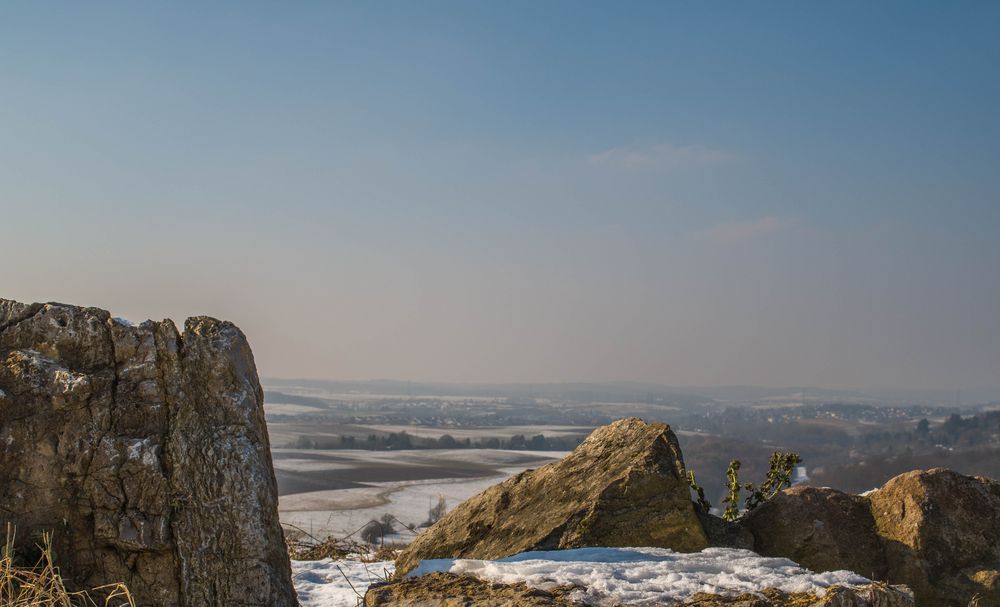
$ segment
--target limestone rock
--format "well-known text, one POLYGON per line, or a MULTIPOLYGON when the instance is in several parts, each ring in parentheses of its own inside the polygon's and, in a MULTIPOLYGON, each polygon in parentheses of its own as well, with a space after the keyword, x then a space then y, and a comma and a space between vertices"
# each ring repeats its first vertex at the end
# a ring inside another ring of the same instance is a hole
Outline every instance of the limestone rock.
POLYGON ((588 607, 582 603, 566 598, 573 588, 558 588, 550 591, 531 588, 523 583, 511 584, 491 583, 474 577, 440 572, 392 581, 386 584, 374 585, 367 592, 364 598, 364 607, 494 607, 505 606, 528 607, 588 607))
POLYGON ((690 600, 670 607, 914 607, 915 603, 911 594, 904 588, 893 587, 882 584, 870 584, 862 587, 850 587, 835 586, 828 589, 822 597, 804 593, 786 593, 776 589, 766 589, 758 593, 747 593, 735 596, 725 596, 706 594, 699 594, 690 600))
POLYGON ((631 417, 595 430, 577 449, 563 459, 534 470, 523 472, 467 500, 414 540, 396 561, 397 575, 411 571, 422 559, 437 558, 497 559, 526 551, 593 546, 621 547, 634 546, 666 547, 679 551, 697 551, 707 546, 707 539, 692 504, 681 452, 675 435, 666 424, 649 424, 631 417))
MULTIPOLYGON (((371 587, 365 595, 364 607, 483 607, 515 606, 520 607, 585 607, 584 603, 572 600, 574 587, 560 587, 547 590, 531 588, 522 583, 506 584, 489 582, 470 576, 437 572, 417 577, 407 577, 371 587)), ((804 593, 788 593, 768 587, 758 592, 730 596, 700 593, 688 601, 665 603, 641 603, 650 607, 914 607, 914 600, 906 590, 877 584, 854 588, 832 586, 822 597, 804 593)))
POLYGON ((833 489, 798 486, 783 491, 751 512, 740 525, 752 531, 754 550, 763 556, 781 556, 792 560, 811 570, 820 572, 846 569, 873 579, 883 579, 886 571, 885 557, 866 498, 841 492, 833 489))
POLYGON ((54 551, 64 578, 79 588, 121 581, 127 584, 140 605, 174 606, 245 605, 290 606, 296 604, 288 559, 277 515, 277 494, 262 406, 263 398, 250 348, 242 332, 230 323, 203 317, 188 319, 182 336, 170 321, 133 324, 114 319, 103 310, 58 304, 24 304, 0 299, 0 522, 17 526, 17 551, 30 558, 36 533, 53 532, 54 551))
POLYGON ((895 477, 869 496, 877 530, 883 540, 889 567, 888 580, 905 584, 913 588, 919 604, 966 607, 977 594, 979 607, 1000 607, 1000 482, 988 478, 964 476, 948 469, 939 468, 926 471, 914 471, 895 477))

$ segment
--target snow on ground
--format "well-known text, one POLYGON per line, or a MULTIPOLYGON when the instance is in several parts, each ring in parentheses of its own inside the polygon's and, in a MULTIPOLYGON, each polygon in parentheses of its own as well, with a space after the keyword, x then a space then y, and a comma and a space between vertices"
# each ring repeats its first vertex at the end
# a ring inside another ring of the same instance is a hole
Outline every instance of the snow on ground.
MULTIPOLYGON (((806 570, 788 559, 763 557, 747 550, 710 548, 698 553, 686 554, 655 548, 584 548, 575 550, 529 552, 496 561, 461 559, 426 560, 410 576, 440 571, 471 575, 493 582, 512 583, 523 581, 533 587, 547 589, 565 585, 581 586, 570 598, 595 606, 624 604, 631 605, 688 600, 697 593, 736 594, 772 587, 788 592, 803 592, 821 595, 832 585, 862 585, 870 581, 848 571, 817 573, 806 570)), ((293 562, 296 589, 303 607, 355 607, 369 585, 392 574, 392 562, 365 564, 354 561, 327 561, 293 562)))
POLYGON ((573 593, 573 599, 592 605, 631 604, 685 600, 700 592, 723 594, 735 594, 771 587, 785 591, 823 594, 830 585, 858 585, 868 583, 867 579, 847 571, 812 573, 788 559, 763 557, 747 550, 710 548, 698 553, 686 554, 655 548, 585 548, 573 550, 529 552, 496 561, 446 559, 425 561, 410 575, 418 575, 435 571, 447 571, 475 576, 485 580, 506 583, 524 581, 530 586, 544 589, 565 585, 576 585, 584 588, 573 593))
POLYGON ((296 591, 302 607, 356 607, 363 603, 362 599, 366 590, 372 583, 386 579, 394 571, 393 562, 362 563, 358 561, 346 560, 335 561, 328 559, 317 561, 292 561, 293 578, 296 591))
MULTIPOLYGON (((379 519, 385 514, 390 514, 407 525, 419 525, 427 519, 429 509, 436 504, 440 497, 444 497, 449 511, 460 503, 522 470, 504 470, 500 476, 471 479, 439 479, 375 483, 370 487, 293 494, 279 497, 279 515, 282 522, 294 525, 319 538, 330 536, 343 537, 358 530, 370 521, 379 519)), ((391 537, 393 541, 410 542, 411 536, 391 537)))
MULTIPOLYGON (((330 536, 343 537, 358 530, 370 521, 389 513, 407 525, 419 525, 427 519, 429 510, 443 496, 449 511, 465 500, 522 471, 528 466, 536 467, 565 456, 567 452, 534 451, 483 450, 461 450, 373 451, 348 450, 332 452, 337 458, 330 461, 306 458, 312 453, 299 450, 280 450, 284 454, 304 454, 300 457, 275 459, 275 469, 291 471, 336 470, 373 462, 392 464, 403 461, 408 465, 439 465, 443 462, 456 461, 493 467, 499 474, 476 478, 455 478, 368 482, 366 487, 305 492, 279 496, 279 515, 282 522, 295 526, 319 538, 330 536)), ((413 539, 409 533, 390 539, 406 543, 413 539)))

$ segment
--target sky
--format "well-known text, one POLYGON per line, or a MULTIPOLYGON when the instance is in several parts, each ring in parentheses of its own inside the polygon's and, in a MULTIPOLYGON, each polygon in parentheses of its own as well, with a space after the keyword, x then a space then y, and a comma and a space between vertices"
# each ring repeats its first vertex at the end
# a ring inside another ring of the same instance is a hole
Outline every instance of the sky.
POLYGON ((439 2, 420 2, 4 2, 0 16, 0 297, 98 306, 134 320, 210 315, 235 321, 249 336, 261 374, 268 377, 473 382, 640 381, 679 385, 796 385, 839 388, 973 389, 1000 385, 1000 2, 439 2))

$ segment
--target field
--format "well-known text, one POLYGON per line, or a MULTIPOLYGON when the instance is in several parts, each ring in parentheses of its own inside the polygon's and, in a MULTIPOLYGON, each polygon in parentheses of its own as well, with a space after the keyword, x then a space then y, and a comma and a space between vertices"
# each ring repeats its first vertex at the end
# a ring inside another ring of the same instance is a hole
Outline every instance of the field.
MULTIPOLYGON (((536 467, 565 455, 558 452, 509 451, 484 449, 470 450, 416 450, 410 451, 312 450, 275 449, 273 453, 275 469, 279 487, 279 513, 282 521, 316 537, 336 536, 343 537, 357 531, 371 520, 390 514, 404 525, 418 526, 427 519, 429 509, 443 496, 449 509, 493 484, 526 469, 536 467)), ((392 539, 408 541, 408 533, 392 539)))

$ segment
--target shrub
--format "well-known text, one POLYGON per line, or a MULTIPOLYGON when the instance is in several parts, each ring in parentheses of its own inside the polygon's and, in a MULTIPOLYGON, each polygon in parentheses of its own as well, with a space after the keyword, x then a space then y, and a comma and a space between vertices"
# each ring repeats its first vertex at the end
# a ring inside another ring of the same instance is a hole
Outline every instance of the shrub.
MULTIPOLYGON (((730 461, 726 474, 727 495, 722 499, 726 506, 721 518, 727 521, 734 521, 773 497, 783 488, 791 485, 791 477, 796 465, 802 461, 798 454, 791 452, 774 452, 769 459, 769 469, 764 481, 758 486, 751 482, 741 486, 738 475, 741 464, 739 460, 730 461), (741 490, 746 490, 748 494, 744 501, 745 509, 741 512, 739 505, 741 490)), ((711 507, 704 497, 704 491, 696 484, 693 472, 688 472, 688 479, 691 487, 698 495, 698 505, 706 511, 711 507)))

